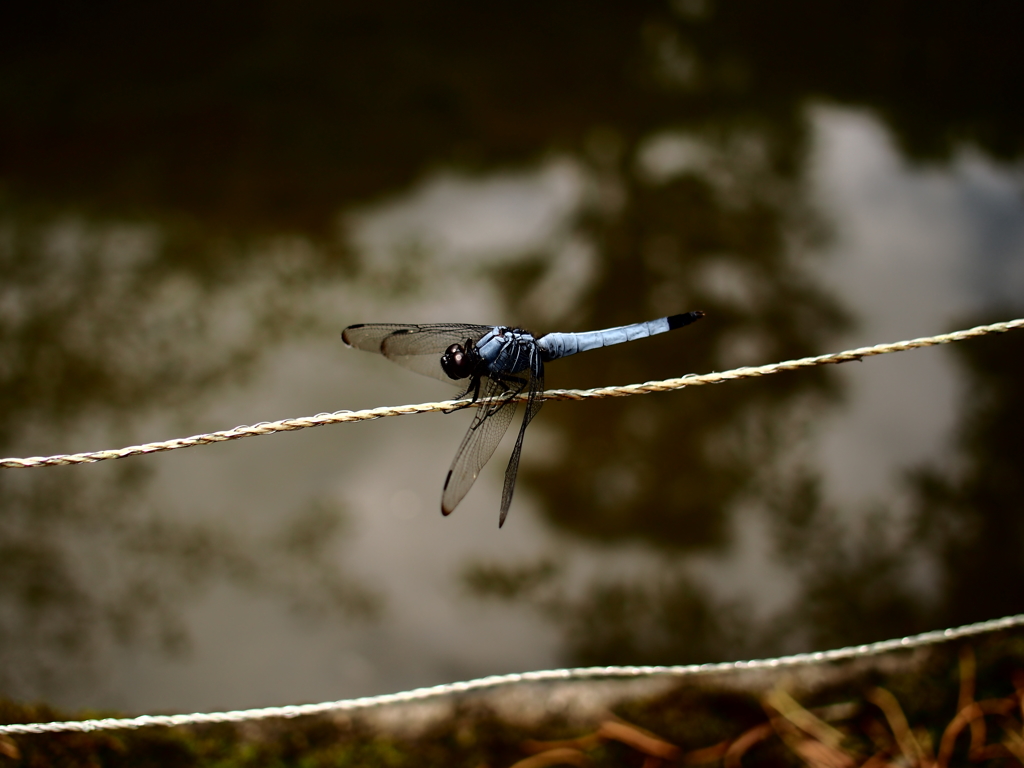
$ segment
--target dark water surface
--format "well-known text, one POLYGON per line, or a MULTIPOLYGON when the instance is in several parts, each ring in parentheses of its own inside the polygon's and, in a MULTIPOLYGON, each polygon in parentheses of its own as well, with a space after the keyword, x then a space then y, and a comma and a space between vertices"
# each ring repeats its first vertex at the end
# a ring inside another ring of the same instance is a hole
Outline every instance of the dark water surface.
MULTIPOLYGON (((550 387, 621 384, 762 363, 940 332, 1024 315, 1024 63, 1017 38, 1024 16, 1019 4, 736 2, 670 2, 362 7, 351 3, 266 4, 246 10, 220 3, 4 10, 0 26, 0 454, 22 456, 107 448, 298 415, 447 398, 449 389, 343 347, 337 333, 350 322, 516 323, 538 332, 600 328, 698 308, 709 317, 686 331, 552 363, 550 387)), ((0 471, 0 697, 142 711, 242 707, 339 698, 555 665, 717 661, 857 643, 1024 611, 1024 334, 1011 335, 829 368, 656 396, 547 405, 530 430, 512 514, 497 531, 504 447, 451 519, 438 514, 441 484, 469 416, 440 414, 330 427, 82 467, 0 471)))

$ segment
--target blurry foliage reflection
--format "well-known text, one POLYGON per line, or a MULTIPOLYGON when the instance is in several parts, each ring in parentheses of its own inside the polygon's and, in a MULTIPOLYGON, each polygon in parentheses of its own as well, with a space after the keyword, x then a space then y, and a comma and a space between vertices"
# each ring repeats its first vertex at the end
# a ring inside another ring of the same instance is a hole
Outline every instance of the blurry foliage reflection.
MULTIPOLYGON (((1007 2, 853 1, 550 3, 359 4, 316 1, 249 8, 220 3, 43 6, 16 3, 0 12, 0 407, 0 447, 56 433, 96 417, 191 401, 244 374, 277 339, 318 326, 298 297, 330 271, 348 268, 346 252, 329 250, 338 211, 395 194, 438 167, 490 172, 563 155, 584 166, 593 184, 571 231, 591 249, 593 268, 571 303, 558 279, 552 307, 530 302, 551 272, 546 252, 497 275, 513 319, 539 331, 596 328, 700 308, 709 319, 685 332, 567 360, 548 373, 552 386, 625 383, 818 353, 847 320, 842 306, 811 282, 804 259, 827 235, 805 190, 809 104, 829 101, 865 107, 883 119, 908 157, 940 161, 966 141, 999 158, 1018 157, 1024 136, 1024 4, 1007 2), (306 250, 272 245, 281 232, 311 237, 306 250)), ((782 476, 772 500, 778 544, 807 587, 794 628, 818 633, 798 641, 817 645, 901 634, 926 621, 966 621, 1020 610, 1019 424, 1020 359, 1006 353, 1016 336, 963 346, 980 404, 963 438, 964 469, 918 472, 919 538, 907 539, 879 512, 859 540, 847 541, 811 476, 782 476), (903 553, 936 545, 946 590, 934 615, 921 606, 903 553)), ((545 407, 543 422, 575 445, 541 466, 525 464, 522 478, 556 526, 609 545, 633 539, 673 552, 723 547, 729 514, 752 496, 814 408, 836 393, 825 371, 675 394, 545 407)), ((40 632, 52 644, 85 642, 78 629, 102 615, 116 634, 128 627, 117 607, 83 599, 79 562, 38 526, 54 514, 108 533, 122 550, 164 540, 184 582, 221 567, 243 581, 254 575, 223 540, 190 529, 149 538, 117 517, 138 478, 118 473, 109 487, 111 515, 97 518, 80 474, 47 474, 1 478, 4 559, 0 595, 3 633, 40 632), (184 567, 197 552, 215 552, 209 568, 184 567)), ((525 580, 529 595, 508 588, 522 573, 477 572, 476 590, 531 601, 562 623, 574 658, 593 662, 709 660, 743 652, 744 621, 676 573, 655 586, 598 581, 578 598, 558 597, 558 569, 525 580)), ((315 594, 358 610, 366 596, 305 550, 333 528, 316 510, 276 546, 327 571, 315 594)), ((173 618, 147 590, 168 588, 145 573, 127 580, 123 606, 142 604, 175 632, 173 618)), ((794 638, 790 631, 761 632, 759 654, 794 638)), ((400 269, 386 279, 405 291, 400 269)))
MULTIPOLYGON (((1018 333, 958 345, 950 351, 965 369, 967 405, 960 424, 954 453, 939 465, 919 467, 908 473, 913 511, 909 523, 884 505, 868 511, 860 533, 852 537, 837 520, 843 517, 822 499, 814 479, 806 478, 793 483, 788 494, 775 498, 778 543, 781 556, 800 576, 803 591, 786 621, 809 628, 804 642, 815 647, 850 644, 1019 613, 1024 609, 1024 507, 1024 448, 1020 440, 1024 417, 1020 394, 1024 389, 1024 338, 1018 333)), ((1016 316, 1020 312, 1008 307, 1004 312, 963 320, 967 326, 991 321, 992 317, 1016 316)))
MULTIPOLYGON (((800 150, 799 131, 781 129, 754 137, 744 131, 707 141, 687 140, 692 166, 666 180, 647 182, 634 145, 619 145, 614 156, 594 161, 597 194, 580 216, 579 232, 596 246, 599 274, 571 312, 578 328, 599 328, 700 307, 708 318, 682 333, 573 358, 551 368, 550 381, 581 386, 634 382, 815 354, 847 320, 834 300, 808 280, 805 258, 823 240, 824 228, 805 204, 799 180, 786 175, 795 165, 789 153, 800 150)), ((523 479, 537 489, 547 517, 576 534, 606 541, 645 540, 660 547, 703 548, 724 544, 726 511, 770 465, 796 424, 795 413, 834 393, 827 373, 821 369, 796 378, 766 380, 754 388, 741 385, 696 390, 683 396, 648 397, 546 409, 543 422, 572 437, 574 448, 540 465, 525 465, 523 479)), ((529 286, 514 285, 515 295, 529 294, 529 286)), ((526 308, 512 312, 517 317, 529 314, 526 308)))
MULTIPOLYGON (((220 386, 241 381, 274 342, 315 327, 293 296, 324 274, 301 248, 279 249, 268 243, 222 284, 183 270, 166 268, 164 231, 155 224, 96 223, 69 216, 33 216, 31 211, 6 209, 0 217, 0 444, 3 455, 12 455, 30 446, 69 450, 68 439, 106 424, 104 440, 117 440, 132 424, 170 406, 197 405, 220 386)), ((67 689, 70 669, 85 664, 103 644, 153 641, 170 651, 184 649, 188 640, 181 615, 182 599, 219 580, 276 595, 308 615, 366 615, 376 598, 341 572, 328 549, 339 534, 340 509, 310 509, 276 539, 250 541, 209 524, 175 522, 148 505, 142 492, 151 475, 141 462, 92 468, 69 467, 46 473, 3 473, 0 477, 0 687, 12 694, 40 689, 51 678, 67 689)))
POLYGON ((320 620, 344 616, 369 616, 376 612, 378 597, 341 572, 331 550, 344 511, 324 508, 300 514, 277 534, 260 539, 211 523, 186 523, 170 519, 144 502, 145 474, 128 465, 100 479, 59 470, 61 477, 43 482, 7 474, 0 478, 0 687, 15 697, 52 688, 64 692, 89 683, 93 656, 109 644, 153 645, 173 654, 188 650, 190 640, 181 609, 214 583, 225 583, 279 598, 300 615, 320 620))
POLYGON ((18 417, 0 420, 0 440, 11 440, 36 419, 74 419, 106 409, 120 414, 126 406, 147 407, 178 404, 222 383, 241 381, 271 344, 297 332, 310 330, 321 321, 294 298, 329 274, 320 251, 295 240, 266 238, 248 243, 182 239, 182 232, 173 226, 120 220, 93 221, 71 214, 57 214, 11 205, 0 208, 0 344, 4 345, 0 373, 0 407, 17 408, 18 417), (179 251, 193 252, 196 263, 216 264, 198 270, 175 261, 179 251), (231 264, 218 257, 224 250, 238 252, 231 264))
MULTIPOLYGON (((911 477, 918 501, 917 534, 938 560, 941 620, 959 624, 1024 611, 1024 402, 1024 336, 1018 333, 958 347, 955 353, 966 370, 968 407, 959 431, 958 451, 945 466, 922 468, 911 477)), ((1007 316, 1019 316, 1021 307, 1005 309, 1007 316)))
POLYGON ((1020 3, 984 0, 970 6, 930 0, 816 3, 812 0, 724 2, 642 0, 618 4, 520 2, 512 6, 458 2, 432 7, 408 1, 371 5, 320 0, 300 4, 268 3, 241 13, 232 4, 155 2, 130 6, 65 5, 57 15, 42 6, 15 3, 0 13, 0 176, 12 191, 93 209, 180 211, 213 225, 251 231, 328 227, 339 207, 393 192, 428 170, 447 163, 487 169, 575 146, 598 124, 635 137, 682 122, 697 124, 754 117, 796 123, 809 97, 865 105, 883 117, 910 156, 944 157, 958 141, 970 140, 1000 157, 1022 151, 1024 68, 1016 31, 1024 26, 1020 3))
POLYGON ((521 602, 540 612, 559 628, 565 640, 563 652, 573 665, 648 664, 702 663, 741 657, 757 645, 745 637, 753 623, 747 619, 745 605, 716 602, 701 585, 679 569, 667 568, 650 579, 629 581, 611 575, 590 581, 580 592, 570 588, 563 577, 566 572, 551 560, 541 560, 533 564, 508 568, 491 564, 473 563, 462 572, 464 584, 478 597, 521 602))
POLYGON ((921 553, 896 515, 882 505, 862 510, 858 523, 851 525, 850 516, 824 500, 818 479, 812 474, 798 471, 778 484, 781 488, 770 501, 778 557, 796 574, 799 590, 790 608, 775 620, 777 637, 788 641, 782 648, 817 648, 838 647, 896 637, 947 625, 930 621, 928 603, 936 597, 923 588, 919 572, 921 553))

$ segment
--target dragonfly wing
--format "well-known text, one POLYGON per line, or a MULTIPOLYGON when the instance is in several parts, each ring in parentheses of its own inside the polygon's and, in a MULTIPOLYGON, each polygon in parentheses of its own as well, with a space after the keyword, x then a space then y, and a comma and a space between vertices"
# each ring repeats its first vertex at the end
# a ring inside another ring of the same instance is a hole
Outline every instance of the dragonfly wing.
POLYGON ((342 338, 347 345, 357 349, 378 353, 406 368, 453 385, 458 384, 446 375, 440 365, 441 356, 448 347, 457 343, 465 343, 467 339, 477 340, 493 328, 489 326, 452 323, 422 325, 400 324, 363 324, 350 326, 343 331, 342 338))
MULTIPOLYGON (((442 514, 449 515, 466 495, 476 480, 480 471, 489 459, 507 430, 515 414, 517 403, 510 400, 492 402, 477 409, 470 427, 460 445, 445 482, 442 498, 442 514)), ((520 383, 511 386, 489 378, 484 378, 481 396, 485 398, 496 397, 506 392, 519 393, 527 384, 527 378, 523 377, 520 383)))
POLYGON ((525 412, 519 433, 506 471, 499 520, 499 528, 502 527, 509 510, 515 486, 526 428, 538 412, 543 404, 543 400, 537 396, 544 391, 544 376, 543 365, 538 359, 528 383, 529 393, 525 412))

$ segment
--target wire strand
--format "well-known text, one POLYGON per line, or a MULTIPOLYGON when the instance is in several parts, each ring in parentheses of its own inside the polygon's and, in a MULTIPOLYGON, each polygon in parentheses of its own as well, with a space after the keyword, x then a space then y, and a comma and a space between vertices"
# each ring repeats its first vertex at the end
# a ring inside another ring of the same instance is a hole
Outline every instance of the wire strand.
MULTIPOLYGON (((490 401, 449 400, 438 402, 399 406, 388 406, 358 411, 342 411, 240 426, 233 429, 116 449, 41 457, 0 459, 0 468, 30 468, 94 463, 106 460, 117 459, 245 438, 341 423, 365 421, 394 416, 450 410, 463 407, 481 407, 490 401)), ((545 400, 578 400, 628 396, 671 391, 690 387, 758 377, 822 365, 842 363, 880 355, 961 341, 995 333, 1002 333, 1024 327, 1023 318, 939 335, 861 348, 756 367, 748 367, 699 375, 691 374, 678 378, 629 385, 605 387, 586 390, 549 390, 537 396, 545 400)))
MULTIPOLYGON (((390 694, 320 703, 223 712, 170 715, 148 715, 137 717, 0 725, 0 734, 33 734, 141 728, 142 727, 235 722, 279 717, 288 718, 334 711, 353 711, 382 705, 407 703, 521 683, 652 676, 688 676, 751 669, 768 669, 825 663, 929 645, 1024 625, 1024 613, 1010 617, 859 646, 767 659, 700 665, 595 667, 551 670, 495 676, 390 694)), ((543 399, 577 400, 670 391, 687 387, 768 375, 784 371, 862 359, 867 357, 954 342, 1024 327, 1024 318, 950 333, 761 366, 632 385, 581 390, 550 390, 542 394, 543 399)), ((253 425, 197 436, 106 451, 0 461, 0 467, 19 468, 87 463, 323 425, 450 409, 471 404, 464 400, 340 412, 253 425)))
POLYGON ((812 665, 877 655, 898 650, 907 650, 1016 627, 1024 625, 1024 613, 1004 618, 868 644, 774 658, 720 663, 665 666, 613 666, 559 669, 493 676, 462 682, 415 689, 405 692, 319 703, 211 713, 197 713, 173 715, 148 715, 131 718, 111 718, 75 721, 0 725, 0 734, 31 734, 126 729, 154 726, 171 727, 185 725, 240 722, 272 718, 287 718, 341 711, 349 712, 392 704, 403 704, 523 683, 660 676, 683 677, 755 669, 773 669, 812 665))

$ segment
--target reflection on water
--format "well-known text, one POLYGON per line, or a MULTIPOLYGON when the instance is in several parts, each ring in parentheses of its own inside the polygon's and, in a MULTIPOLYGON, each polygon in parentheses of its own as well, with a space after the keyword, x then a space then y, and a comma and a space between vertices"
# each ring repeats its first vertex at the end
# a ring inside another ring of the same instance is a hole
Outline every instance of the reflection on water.
MULTIPOLYGON (((330 2, 267 9, 244 18, 209 5, 170 15, 153 6, 48 18, 24 9, 0 67, 0 145, 19 149, 0 156, 0 446, 6 456, 61 452, 163 437, 247 421, 441 395, 388 369, 343 356, 336 331, 352 322, 514 322, 538 331, 603 328, 699 307, 709 318, 688 332, 567 359, 547 371, 551 387, 621 384, 820 353, 848 340, 863 344, 1011 316, 1024 254, 1024 215, 1010 161, 1021 154, 1019 7, 993 3, 969 19, 925 5, 683 2, 596 7, 591 4, 363 8, 330 2), (881 121, 896 147, 821 147, 870 117, 813 106, 831 101, 865 108, 881 121), (962 201, 934 191, 962 171, 965 145, 985 160, 989 180, 968 179, 962 201), (850 159, 822 185, 821 155, 850 159), (894 183, 927 163, 917 187, 894 183), (908 166, 872 167, 888 151, 908 166), (979 220, 989 237, 968 237, 979 220)), ((958 438, 944 461, 908 427, 843 416, 842 396, 863 405, 864 381, 890 381, 882 401, 928 403, 921 420, 955 421, 939 390, 956 372, 917 352, 935 371, 881 361, 679 393, 546 407, 525 447, 518 531, 475 531, 472 518, 498 496, 482 487, 450 521, 435 514, 435 498, 462 422, 356 425, 329 436, 276 436, 276 447, 222 446, 104 466, 0 473, 0 686, 7 695, 67 697, 78 656, 117 666, 106 646, 154 639, 172 652, 217 622, 193 608, 225 583, 245 587, 253 614, 252 654, 303 640, 292 615, 257 608, 261 599, 345 622, 319 631, 332 671, 310 673, 345 689, 282 688, 292 670, 282 668, 253 699, 334 697, 554 662, 682 663, 854 642, 1019 611, 1019 440, 1017 340, 1012 336, 969 344, 958 355, 964 383, 958 438), (850 433, 892 427, 891 484, 828 430, 850 433), (854 477, 860 496, 844 493, 835 476, 854 477)), ((222 665, 267 667, 220 648, 222 665)))
MULTIPOLYGON (((69 450, 74 441, 86 438, 106 444, 126 441, 134 425, 156 414, 193 406, 215 391, 243 378, 265 352, 286 335, 302 334, 310 324, 292 295, 325 269, 314 263, 277 263, 272 248, 223 281, 172 266, 165 234, 157 224, 90 223, 73 216, 33 217, 29 211, 8 210, 2 222, 0 305, 3 309, 0 439, 4 454, 69 450)), ((0 686, 11 695, 73 688, 68 671, 97 654, 105 644, 155 642, 171 653, 183 652, 190 643, 180 606, 213 583, 225 580, 263 593, 280 594, 289 605, 311 615, 365 615, 375 607, 375 595, 343 574, 327 554, 344 518, 343 509, 321 505, 302 510, 265 536, 241 538, 217 522, 179 521, 165 515, 165 502, 146 493, 152 472, 139 462, 86 469, 67 467, 52 473, 5 473, 1 476, 0 597, 0 686)))
POLYGON ((1024 422, 1020 393, 1024 380, 1024 344, 1019 336, 1011 336, 1000 345, 991 340, 959 350, 957 355, 967 374, 972 399, 958 430, 957 452, 948 462, 918 469, 911 477, 917 502, 916 535, 938 561, 940 577, 937 583, 941 615, 953 622, 977 621, 977 616, 1018 613, 1023 599, 1020 556, 1024 475, 1020 472, 1024 452, 1019 439, 1024 422))
POLYGON ((779 505, 779 552, 801 574, 804 587, 799 614, 794 611, 788 620, 807 624, 814 645, 863 642, 877 636, 904 633, 914 628, 958 625, 1019 612, 1022 604, 1020 558, 1021 451, 1016 435, 1022 418, 1018 394, 1022 382, 1021 339, 1012 335, 1000 341, 988 339, 956 349, 957 360, 965 368, 970 402, 958 427, 954 452, 939 461, 906 470, 913 514, 902 525, 891 504, 880 500, 866 515, 861 536, 843 542, 835 513, 823 499, 820 486, 810 477, 795 485, 779 505), (924 590, 913 572, 924 561, 932 572, 924 590), (820 541, 837 541, 837 545, 822 549, 820 541))
MULTIPOLYGON (((575 383, 629 382, 810 354, 843 324, 843 315, 836 302, 808 277, 798 258, 816 243, 819 234, 797 181, 772 171, 794 147, 790 138, 742 134, 717 141, 693 142, 694 162, 653 183, 638 178, 645 171, 632 165, 638 148, 616 145, 594 160, 595 186, 602 195, 580 213, 579 230, 595 247, 601 275, 571 311, 574 326, 597 328, 692 307, 706 310, 710 327, 696 327, 684 337, 657 339, 621 350, 621 354, 591 354, 551 368, 551 379, 570 368, 575 383)), ((766 382, 766 386, 709 388, 686 398, 640 398, 602 403, 586 408, 559 408, 544 417, 585 446, 525 472, 524 479, 542 489, 546 515, 579 535, 620 542, 641 537, 661 547, 700 548, 723 545, 726 510, 768 466, 787 430, 785 413, 828 391, 828 374, 821 373, 793 382, 766 382)), ((509 303, 531 287, 522 280, 510 290, 509 303)))

